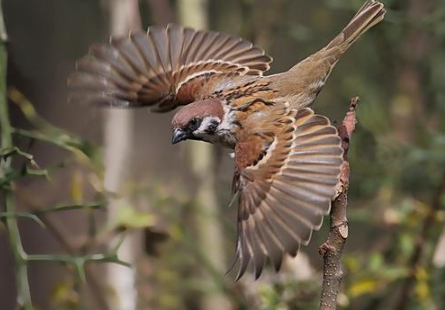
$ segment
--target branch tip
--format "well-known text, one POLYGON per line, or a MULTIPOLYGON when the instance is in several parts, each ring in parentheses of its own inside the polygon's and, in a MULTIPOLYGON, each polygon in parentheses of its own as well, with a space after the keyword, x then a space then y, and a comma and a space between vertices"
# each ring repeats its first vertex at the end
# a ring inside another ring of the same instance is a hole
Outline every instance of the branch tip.
POLYGON ((324 262, 322 291, 319 310, 331 310, 336 309, 337 303, 337 297, 340 291, 340 288, 344 273, 341 264, 341 258, 345 242, 348 236, 348 223, 346 215, 347 201, 347 195, 349 184, 350 167, 348 160, 348 152, 352 135, 355 129, 357 123, 356 116, 356 109, 359 101, 359 97, 355 97, 350 100, 349 108, 343 120, 338 129, 339 138, 341 138, 343 151, 343 164, 341 168, 340 182, 337 195, 333 201, 330 216, 331 225, 327 241, 322 244, 319 248, 319 253, 323 256, 324 262))

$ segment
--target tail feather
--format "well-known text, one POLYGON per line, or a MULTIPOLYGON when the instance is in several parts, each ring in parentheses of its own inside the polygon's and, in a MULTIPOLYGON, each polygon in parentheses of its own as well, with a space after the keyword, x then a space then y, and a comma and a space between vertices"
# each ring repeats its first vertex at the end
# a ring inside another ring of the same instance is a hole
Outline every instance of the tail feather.
POLYGON ((303 108, 311 105, 323 87, 327 79, 335 65, 348 48, 363 34, 372 27, 384 19, 385 11, 383 4, 375 0, 368 0, 365 3, 344 29, 326 46, 317 52, 298 63, 287 72, 278 76, 274 77, 273 86, 275 89, 279 89, 280 93, 294 98, 291 105, 297 108, 303 108))
POLYGON ((359 37, 372 27, 378 23, 383 20, 386 11, 383 4, 377 1, 373 0, 368 0, 357 13, 352 19, 348 25, 326 46, 324 50, 327 51, 338 48, 336 55, 334 57, 338 59, 359 37))

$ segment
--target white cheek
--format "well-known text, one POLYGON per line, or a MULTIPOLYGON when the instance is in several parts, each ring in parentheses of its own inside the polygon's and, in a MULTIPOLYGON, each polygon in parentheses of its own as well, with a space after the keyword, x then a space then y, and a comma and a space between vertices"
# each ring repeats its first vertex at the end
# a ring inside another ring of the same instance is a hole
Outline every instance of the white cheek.
POLYGON ((233 113, 230 113, 230 108, 226 105, 224 105, 224 110, 225 116, 222 123, 218 126, 218 130, 225 131, 230 131, 231 125, 233 121, 234 115, 233 117, 233 113))
POLYGON ((212 121, 216 121, 219 125, 220 121, 221 120, 217 117, 207 117, 203 119, 200 126, 197 130, 194 131, 194 135, 200 136, 204 135, 208 135, 208 133, 206 133, 206 131, 211 125, 212 121))

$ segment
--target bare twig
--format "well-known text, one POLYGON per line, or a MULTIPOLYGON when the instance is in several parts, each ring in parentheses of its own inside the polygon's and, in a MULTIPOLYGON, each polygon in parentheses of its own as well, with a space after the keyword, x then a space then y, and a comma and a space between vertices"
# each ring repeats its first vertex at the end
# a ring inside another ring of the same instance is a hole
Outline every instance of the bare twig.
POLYGON ((336 309, 337 303, 337 298, 344 273, 341 264, 341 257, 346 240, 348 236, 348 223, 346 215, 347 201, 347 195, 349 184, 349 177, 350 169, 347 155, 349 148, 351 136, 355 129, 356 122, 356 108, 359 98, 357 97, 351 99, 350 106, 348 111, 342 123, 338 129, 339 135, 342 140, 342 147, 344 151, 343 160, 344 158, 340 179, 341 181, 338 195, 333 202, 330 217, 330 230, 327 241, 319 247, 320 255, 323 255, 324 260, 323 281, 321 298, 320 303, 320 309, 327 310, 336 309))

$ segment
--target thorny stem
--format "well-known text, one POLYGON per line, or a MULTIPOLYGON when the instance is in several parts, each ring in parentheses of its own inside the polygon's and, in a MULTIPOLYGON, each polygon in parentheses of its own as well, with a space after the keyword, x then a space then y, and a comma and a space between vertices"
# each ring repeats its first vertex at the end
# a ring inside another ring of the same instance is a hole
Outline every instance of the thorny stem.
MULTIPOLYGON (((43 223, 46 228, 56 239, 68 255, 73 256, 78 256, 80 251, 77 246, 73 245, 69 237, 71 233, 64 231, 63 226, 53 218, 49 217, 47 213, 39 214, 39 218, 43 223)), ((104 295, 102 284, 99 280, 99 277, 96 271, 90 265, 86 265, 85 270, 88 286, 86 289, 95 301, 97 310, 108 310, 107 300, 104 295)), ((36 211, 41 209, 41 207, 36 205, 33 199, 22 192, 16 197, 27 207, 31 214, 36 211)))
POLYGON ((349 110, 338 130, 339 135, 342 140, 342 147, 344 151, 343 160, 344 160, 340 177, 340 184, 339 195, 333 200, 330 216, 330 229, 327 241, 319 247, 320 255, 323 255, 324 263, 322 291, 319 310, 329 310, 336 309, 337 305, 337 299, 344 273, 341 263, 341 258, 343 250, 348 234, 348 223, 346 215, 347 201, 347 196, 349 184, 349 177, 350 169, 347 155, 348 153, 351 136, 355 129, 356 121, 356 108, 359 98, 357 97, 351 99, 349 110))
MULTIPOLYGON (((23 310, 32 310, 32 305, 31 296, 28 281, 26 254, 23 248, 17 218, 15 217, 9 217, 5 220, 16 270, 17 303, 23 310)), ((1 145, 2 149, 13 147, 12 142, 12 130, 9 119, 9 114, 6 96, 6 85, 7 53, 6 47, 7 37, 3 17, 2 4, 0 1, 0 117, 1 139, 1 145)), ((14 184, 10 181, 2 185, 3 196, 5 207, 7 213, 15 213, 15 211, 11 189, 14 184)), ((0 173, 1 177, 6 176, 11 170, 11 158, 3 158, 0 163, 0 173)))

